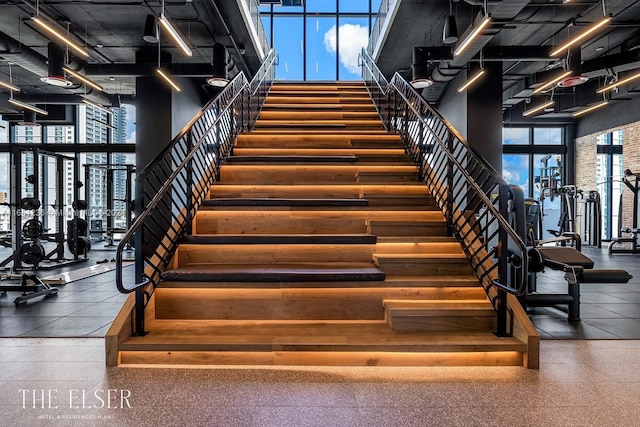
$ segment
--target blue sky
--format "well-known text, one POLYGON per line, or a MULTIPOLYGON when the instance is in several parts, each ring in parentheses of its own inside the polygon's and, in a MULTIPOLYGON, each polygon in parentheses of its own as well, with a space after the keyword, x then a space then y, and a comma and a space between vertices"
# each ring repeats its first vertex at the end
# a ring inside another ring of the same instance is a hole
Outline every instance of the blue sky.
MULTIPOLYGON (((308 13, 335 13, 335 2, 324 0, 306 0, 307 17, 305 23, 302 16, 289 16, 275 15, 273 24, 274 46, 280 56, 275 78, 283 80, 302 80, 306 71, 306 80, 360 80, 360 70, 358 66, 358 53, 368 44, 369 22, 368 17, 340 17, 336 23, 336 16, 315 16, 308 13), (307 61, 305 71, 303 58, 306 54, 307 61), (306 46, 304 45, 305 25, 306 23, 306 46), (336 76, 336 57, 339 62, 336 76)), ((340 4, 340 12, 368 13, 369 0, 342 0, 340 4)), ((302 12, 302 7, 273 8, 275 12, 302 12)), ((268 37, 271 32, 269 17, 263 16, 263 24, 268 37)), ((380 1, 373 1, 373 9, 377 11, 380 1)))

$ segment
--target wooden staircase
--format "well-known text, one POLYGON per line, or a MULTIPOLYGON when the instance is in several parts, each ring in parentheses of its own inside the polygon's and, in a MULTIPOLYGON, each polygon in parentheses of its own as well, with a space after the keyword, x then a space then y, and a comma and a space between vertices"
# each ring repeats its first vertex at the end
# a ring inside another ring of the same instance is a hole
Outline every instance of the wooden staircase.
POLYGON ((127 306, 107 337, 108 364, 190 364, 415 365, 523 365, 537 368, 537 335, 523 313, 510 313, 518 333, 510 337, 496 337, 496 314, 456 240, 447 236, 447 226, 427 187, 423 185, 398 136, 386 132, 362 83, 305 84, 279 83, 273 85, 253 133, 239 135, 232 155, 221 168, 221 179, 195 217, 193 235, 185 237, 147 308, 146 337, 128 336, 127 306))

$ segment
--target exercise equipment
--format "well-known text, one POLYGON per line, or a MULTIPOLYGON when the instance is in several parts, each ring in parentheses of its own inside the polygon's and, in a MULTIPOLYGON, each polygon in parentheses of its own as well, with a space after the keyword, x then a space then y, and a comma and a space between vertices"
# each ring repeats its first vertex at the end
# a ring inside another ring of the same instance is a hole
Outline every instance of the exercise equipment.
POLYGON ((528 253, 529 261, 529 288, 527 294, 521 297, 521 302, 524 307, 547 307, 566 306, 568 321, 580 321, 580 285, 584 283, 627 283, 632 277, 626 270, 593 270, 594 262, 576 249, 572 247, 551 246, 531 248, 528 253), (535 288, 536 274, 544 272, 546 268, 563 271, 567 286, 567 293, 536 293, 535 288))
POLYGON ((579 233, 582 240, 583 244, 596 247, 601 249, 602 243, 602 210, 600 194, 594 190, 590 190, 582 194, 585 196, 578 200, 579 213, 580 219, 580 226, 579 233))
MULTIPOLYGON (((68 214, 65 210, 65 181, 73 178, 73 192, 74 208, 80 209, 87 204, 78 198, 79 181, 75 179, 76 173, 76 158, 36 148, 14 147, 11 152, 10 161, 10 170, 11 201, 7 204, 13 207, 10 217, 11 237, 5 241, 9 242, 13 253, 0 263, 0 267, 6 268, 10 264, 14 272, 27 269, 34 270, 45 270, 86 261, 89 248, 86 225, 83 230, 83 234, 65 232, 66 218, 68 214), (49 177, 51 167, 55 167, 55 201, 50 204, 48 200, 50 192, 49 177), (65 240, 70 248, 73 258, 66 258, 65 253, 65 240), (33 166, 26 177, 22 178, 27 163, 33 166), (55 247, 47 253, 44 244, 53 243, 55 247), (27 185, 26 194, 23 194, 23 178, 27 185), (69 162, 74 173, 68 175, 69 162), (55 217, 55 223, 49 224, 50 217, 55 217), (84 255, 83 259, 78 255, 84 255)), ((4 242, 2 246, 9 247, 4 242)))
MULTIPOLYGON (((531 307, 555 307, 566 308, 569 321, 580 321, 580 284, 585 283, 627 283, 633 277, 624 270, 595 270, 593 261, 580 252, 581 246, 581 239, 577 233, 565 232, 553 239, 541 240, 537 239, 536 233, 540 226, 540 205, 534 201, 518 197, 514 194, 509 202, 509 222, 529 247, 527 255, 528 263, 527 290, 519 299, 524 308, 531 307), (566 292, 547 293, 537 291, 537 275, 547 269, 563 271, 567 286, 566 292), (555 246, 541 246, 549 243, 555 243, 555 246), (569 239, 573 240, 570 246, 561 246, 570 243, 569 239)), ((509 274, 513 276, 520 275, 520 271, 514 265, 509 274)))
MULTIPOLYGON (((640 173, 634 173, 630 170, 626 168, 622 181, 633 194, 632 227, 621 227, 617 238, 612 239, 608 247, 608 251, 609 255, 620 253, 631 254, 640 254, 640 250, 639 246, 638 237, 639 208, 638 207, 640 194, 640 173), (618 247, 628 243, 630 247, 618 247), (630 234, 630 237, 622 237, 623 234, 630 234)), ((621 194, 619 211, 622 215, 623 209, 622 196, 621 194)))
POLYGON ((13 291, 22 292, 22 295, 16 298, 14 302, 16 306, 23 305, 30 299, 41 296, 50 297, 57 295, 58 291, 57 287, 52 287, 44 282, 34 274, 28 274, 24 273, 21 277, 21 285, 0 285, 0 296, 6 296, 8 291, 13 291), (32 284, 27 284, 29 280, 32 284))
MULTIPOLYGON (((85 189, 85 197, 88 203, 87 210, 90 214, 86 216, 90 219, 89 235, 93 237, 94 242, 104 241, 104 250, 111 250, 116 240, 116 234, 124 234, 129 228, 133 221, 133 210, 129 207, 133 206, 132 193, 133 176, 135 172, 135 165, 131 164, 85 164, 85 181, 89 182, 92 172, 98 172, 103 178, 106 196, 106 212, 98 212, 91 204, 92 199, 89 186, 85 189), (118 188, 114 184, 115 180, 121 182, 123 187, 118 188)), ((126 249, 131 251, 132 245, 128 243, 126 249)))

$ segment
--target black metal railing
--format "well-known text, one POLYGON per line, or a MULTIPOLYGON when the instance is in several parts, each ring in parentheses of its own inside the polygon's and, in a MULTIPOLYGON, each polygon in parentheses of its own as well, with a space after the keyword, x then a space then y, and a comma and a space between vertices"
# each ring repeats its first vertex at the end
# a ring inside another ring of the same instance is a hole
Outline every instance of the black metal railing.
POLYGON ((527 264, 527 248, 510 220, 514 199, 520 198, 518 189, 510 187, 495 169, 476 153, 448 122, 437 113, 406 80, 396 73, 390 83, 386 80, 364 48, 360 56, 363 79, 387 130, 400 134, 407 152, 418 167, 421 179, 430 189, 438 205, 444 214, 450 231, 460 242, 477 276, 484 287, 498 313, 498 335, 507 335, 507 292, 519 296, 526 292, 527 264))
POLYGON ((192 222, 199 207, 208 194, 211 184, 218 180, 221 163, 230 153, 236 137, 242 130, 252 130, 275 76, 275 51, 271 50, 263 64, 252 80, 248 81, 243 73, 238 74, 212 101, 208 103, 157 157, 137 175, 135 203, 138 215, 118 246, 116 256, 116 286, 121 293, 135 292, 134 335, 144 335, 144 309, 160 279, 172 260, 180 239, 191 232, 192 222), (128 287, 123 284, 123 254, 128 242, 132 242, 135 249, 135 285, 128 287))

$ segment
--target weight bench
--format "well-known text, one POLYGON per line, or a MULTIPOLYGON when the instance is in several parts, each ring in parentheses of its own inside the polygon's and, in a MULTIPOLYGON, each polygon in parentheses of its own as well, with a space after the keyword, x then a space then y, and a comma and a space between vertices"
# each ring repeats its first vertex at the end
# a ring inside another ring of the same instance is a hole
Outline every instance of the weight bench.
POLYGON ((627 283, 633 277, 624 270, 593 270, 594 262, 573 247, 538 247, 532 248, 528 251, 529 263, 529 280, 530 286, 526 295, 521 298, 521 302, 525 307, 547 307, 559 305, 567 305, 568 321, 580 321, 580 283, 627 283), (567 293, 536 293, 535 284, 537 272, 543 272, 545 268, 564 272, 568 287, 567 293))

